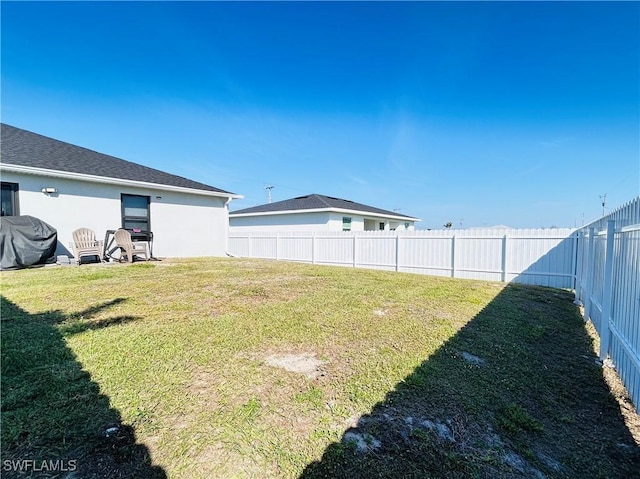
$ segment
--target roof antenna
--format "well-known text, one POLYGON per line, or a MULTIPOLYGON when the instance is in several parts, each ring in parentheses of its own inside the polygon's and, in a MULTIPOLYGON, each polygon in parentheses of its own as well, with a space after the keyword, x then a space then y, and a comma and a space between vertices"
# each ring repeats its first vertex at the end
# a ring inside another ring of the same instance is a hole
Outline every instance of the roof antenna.
POLYGON ((603 209, 602 211, 602 215, 603 217, 605 216, 605 212, 606 198, 607 194, 606 193, 603 195, 599 195, 600 199, 602 200, 601 204, 603 209))
POLYGON ((263 188, 266 190, 267 190, 268 200, 268 204, 272 203, 272 201, 271 190, 276 186, 270 185, 268 185, 263 188))

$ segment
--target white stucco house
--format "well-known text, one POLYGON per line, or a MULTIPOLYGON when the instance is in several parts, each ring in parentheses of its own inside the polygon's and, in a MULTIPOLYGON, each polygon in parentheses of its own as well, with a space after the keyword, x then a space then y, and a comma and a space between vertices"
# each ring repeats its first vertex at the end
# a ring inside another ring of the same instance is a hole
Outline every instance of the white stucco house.
POLYGON ((256 231, 362 231, 415 229, 415 223, 421 219, 343 199, 316 194, 308 195, 234 211, 229 213, 230 228, 231 232, 256 231))
POLYGON ((153 255, 159 257, 224 256, 227 250, 228 232, 228 206, 231 200, 243 197, 221 189, 14 127, 2 123, 0 142, 1 161, 0 172, 2 187, 2 215, 29 215, 39 218, 58 230, 58 247, 56 253, 71 255, 72 231, 82 227, 93 229, 98 239, 103 239, 107 230, 123 228, 153 232, 153 255))

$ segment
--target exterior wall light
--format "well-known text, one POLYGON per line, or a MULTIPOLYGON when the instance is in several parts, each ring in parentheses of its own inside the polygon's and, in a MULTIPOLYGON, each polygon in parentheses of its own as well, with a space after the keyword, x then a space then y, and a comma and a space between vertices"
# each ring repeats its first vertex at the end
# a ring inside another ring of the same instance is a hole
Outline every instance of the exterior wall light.
POLYGON ((53 194, 58 193, 58 189, 54 187, 46 187, 41 189, 42 193, 47 194, 53 194))

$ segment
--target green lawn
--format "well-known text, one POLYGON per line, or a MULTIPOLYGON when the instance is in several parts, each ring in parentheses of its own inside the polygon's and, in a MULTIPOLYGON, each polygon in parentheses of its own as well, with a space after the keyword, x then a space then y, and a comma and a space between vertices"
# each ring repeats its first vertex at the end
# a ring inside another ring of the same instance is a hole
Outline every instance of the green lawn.
MULTIPOLYGON (((593 338, 566 291, 387 272, 239 259, 188 259, 145 263, 41 268, 2 273, 2 461, 24 459, 78 461, 74 479, 106 477, 174 478, 457 477, 638 477, 640 424, 620 387, 613 394, 595 360, 593 338), (292 372, 273 364, 271 360, 295 358, 321 364, 311 373, 292 372)), ((4 468, 2 477, 66 477, 67 471, 13 473, 4 468)))

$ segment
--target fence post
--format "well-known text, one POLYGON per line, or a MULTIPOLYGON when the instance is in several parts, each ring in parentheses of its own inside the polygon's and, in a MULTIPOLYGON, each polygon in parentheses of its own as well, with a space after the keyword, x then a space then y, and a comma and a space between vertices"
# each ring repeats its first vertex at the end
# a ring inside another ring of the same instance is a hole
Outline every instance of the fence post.
POLYGON ((353 234, 352 232, 353 238, 353 267, 356 268, 357 263, 356 259, 357 251, 357 237, 354 232, 353 234))
POLYGON ((603 300, 600 339, 600 359, 603 360, 607 357, 609 350, 610 334, 609 325, 611 313, 613 263, 615 236, 615 220, 607 220, 607 233, 606 252, 604 270, 603 300))
POLYGON ((400 235, 396 233, 395 250, 395 272, 399 271, 399 249, 400 239, 400 235))
POLYGON ((590 319, 591 299, 591 288, 593 272, 594 254, 595 240, 594 242, 595 232, 595 227, 589 227, 589 236, 587 257, 586 280, 585 286, 584 319, 586 321, 590 319))
POLYGON ((579 231, 576 235, 576 240, 577 246, 575 255, 574 284, 575 297, 574 304, 578 305, 582 305, 582 293, 583 295, 582 286, 582 277, 583 273, 582 269, 584 250, 584 231, 579 231))
POLYGON ((312 234, 312 264, 315 264, 316 262, 316 238, 315 234, 312 234))
POLYGON ((455 260, 456 240, 456 236, 455 233, 452 237, 451 258, 451 272, 452 278, 455 278, 455 260))
POLYGON ((251 258, 252 258, 252 243, 251 239, 252 239, 251 235, 249 235, 247 236, 248 242, 248 257, 251 258))
POLYGON ((280 238, 279 234, 276 234, 276 250, 275 252, 276 260, 279 260, 279 248, 280 238))
POLYGON ((506 233, 503 237, 502 244, 502 282, 506 282, 507 272, 507 235, 506 233))

